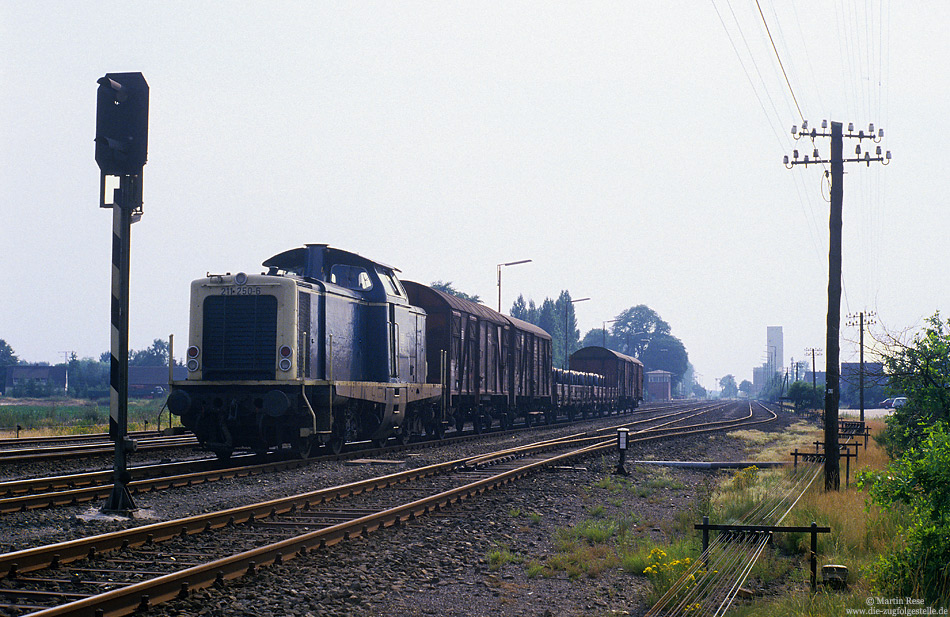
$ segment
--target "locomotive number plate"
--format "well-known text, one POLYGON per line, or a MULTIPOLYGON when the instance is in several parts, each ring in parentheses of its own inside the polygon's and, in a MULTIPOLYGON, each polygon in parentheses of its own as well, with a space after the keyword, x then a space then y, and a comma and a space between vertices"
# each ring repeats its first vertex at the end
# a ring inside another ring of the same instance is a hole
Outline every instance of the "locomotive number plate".
POLYGON ((233 296, 240 295, 244 296, 251 295, 261 295, 261 288, 253 286, 227 286, 222 288, 220 295, 233 296))

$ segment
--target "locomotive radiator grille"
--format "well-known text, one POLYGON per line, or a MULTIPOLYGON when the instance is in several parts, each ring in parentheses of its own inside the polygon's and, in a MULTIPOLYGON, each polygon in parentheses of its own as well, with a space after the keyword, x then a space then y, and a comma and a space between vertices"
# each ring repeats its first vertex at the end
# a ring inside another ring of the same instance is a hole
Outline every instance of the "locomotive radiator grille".
POLYGON ((203 328, 203 378, 209 380, 274 380, 276 371, 277 298, 269 295, 239 296, 222 296, 208 296, 204 303, 203 328))

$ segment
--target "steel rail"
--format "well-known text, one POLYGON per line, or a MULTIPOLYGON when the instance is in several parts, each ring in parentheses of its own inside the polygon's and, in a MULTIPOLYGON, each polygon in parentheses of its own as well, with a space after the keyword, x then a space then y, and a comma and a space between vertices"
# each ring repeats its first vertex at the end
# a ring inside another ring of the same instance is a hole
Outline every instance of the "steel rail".
MULTIPOLYGON (((767 543, 768 534, 761 533, 750 551, 748 542, 732 541, 720 533, 703 554, 671 587, 647 613, 649 617, 661 614, 668 615, 707 614, 711 608, 714 615, 722 615, 729 607, 767 543), (696 580, 695 584, 689 589, 690 580, 696 580), (673 606, 666 608, 673 601, 673 606)), ((788 504, 778 520, 779 524, 795 506, 817 477, 822 467, 816 464, 810 469, 803 468, 799 474, 793 473, 792 485, 769 500, 764 500, 743 516, 741 520, 765 523, 777 513, 784 504, 788 504), (762 505, 771 502, 767 507, 762 505)), ((763 409, 775 414, 765 406, 759 405, 763 409)))
MULTIPOLYGON (((251 464, 238 467, 227 467, 214 458, 159 465, 151 465, 132 468, 133 480, 128 486, 133 495, 159 490, 195 485, 227 478, 242 477, 295 468, 318 461, 346 459, 374 452, 395 452, 429 446, 433 442, 416 442, 409 444, 353 450, 341 454, 314 457, 305 461, 297 458, 270 460, 263 463, 255 463, 260 458, 249 454, 242 457, 250 459, 251 464), (176 472, 181 468, 190 469, 195 467, 201 468, 183 473, 176 472)), ((114 472, 110 470, 44 478, 0 482, 0 499, 0 514, 5 514, 51 507, 77 505, 107 498, 111 494, 114 472)), ((631 421, 619 426, 633 426, 687 413, 688 410, 631 421)), ((446 438, 442 443, 450 443, 481 438, 473 433, 446 438)), ((618 425, 606 428, 596 429, 592 433, 615 431, 618 425)), ((587 431, 576 436, 590 435, 592 431, 587 431)), ((552 441, 563 441, 563 436, 552 441)))
MULTIPOLYGON (((111 443, 78 444, 57 446, 45 446, 37 448, 19 448, 0 450, 0 463, 23 463, 56 459, 67 457, 79 457, 97 455, 107 455, 113 453, 115 445, 111 443)), ((196 438, 192 436, 178 436, 174 437, 149 438, 136 440, 138 451, 149 451, 178 448, 192 446, 198 443, 196 438)))
MULTIPOLYGON (((611 440, 555 454, 466 484, 460 487, 300 536, 219 560, 35 613, 36 617, 58 615, 119 615, 187 593, 191 589, 203 587, 251 572, 257 567, 291 558, 316 546, 328 546, 357 535, 364 535, 381 528, 396 525, 513 481, 546 466, 590 455, 615 444, 611 440)), ((299 507, 305 508, 333 499, 407 481, 413 475, 432 475, 460 467, 473 456, 458 460, 333 488, 197 517, 149 525, 121 532, 0 555, 0 571, 6 571, 10 577, 54 563, 60 564, 124 547, 155 542, 176 536, 186 536, 205 530, 268 517, 299 507)), ((547 443, 533 450, 549 450, 564 444, 547 443)), ((640 438, 647 441, 660 437, 654 435, 640 438)))

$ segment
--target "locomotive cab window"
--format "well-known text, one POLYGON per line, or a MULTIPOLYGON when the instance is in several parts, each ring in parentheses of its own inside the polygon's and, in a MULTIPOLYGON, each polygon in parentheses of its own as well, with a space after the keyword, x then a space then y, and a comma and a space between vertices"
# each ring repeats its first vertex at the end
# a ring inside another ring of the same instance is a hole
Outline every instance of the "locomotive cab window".
POLYGON ((371 289, 373 285, 368 271, 364 267, 341 264, 334 264, 331 269, 330 282, 352 290, 364 291, 371 289))
POLYGON ((405 296, 401 285, 391 272, 389 272, 377 269, 378 274, 388 295, 399 296, 405 296))

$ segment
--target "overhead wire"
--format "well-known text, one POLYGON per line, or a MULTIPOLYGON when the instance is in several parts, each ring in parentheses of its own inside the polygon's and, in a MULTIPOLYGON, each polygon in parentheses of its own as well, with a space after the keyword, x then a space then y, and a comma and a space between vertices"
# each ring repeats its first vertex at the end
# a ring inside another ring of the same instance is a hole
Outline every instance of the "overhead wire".
MULTIPOLYGON (((781 149, 786 152, 790 144, 787 133, 782 129, 775 128, 784 125, 783 115, 778 110, 767 81, 763 75, 755 56, 744 33, 739 19, 730 1, 726 0, 730 16, 747 55, 748 60, 743 56, 716 0, 711 0, 712 5, 750 86, 781 149), (765 97, 768 101, 768 109, 751 73, 747 63, 751 64, 765 97), (785 135, 784 141, 779 135, 785 135)), ((808 191, 802 176, 799 172, 793 179, 795 184, 798 201, 807 225, 809 236, 816 256, 820 259, 821 254, 819 225, 810 201, 805 197, 808 191)), ((798 107, 798 113, 801 118, 801 111, 798 107)))
POLYGON ((798 101, 790 82, 783 63, 782 62, 769 28, 760 4, 759 0, 755 0, 759 13, 768 36, 777 60, 781 69, 790 93, 797 109, 800 117, 803 121, 805 119, 798 101))

